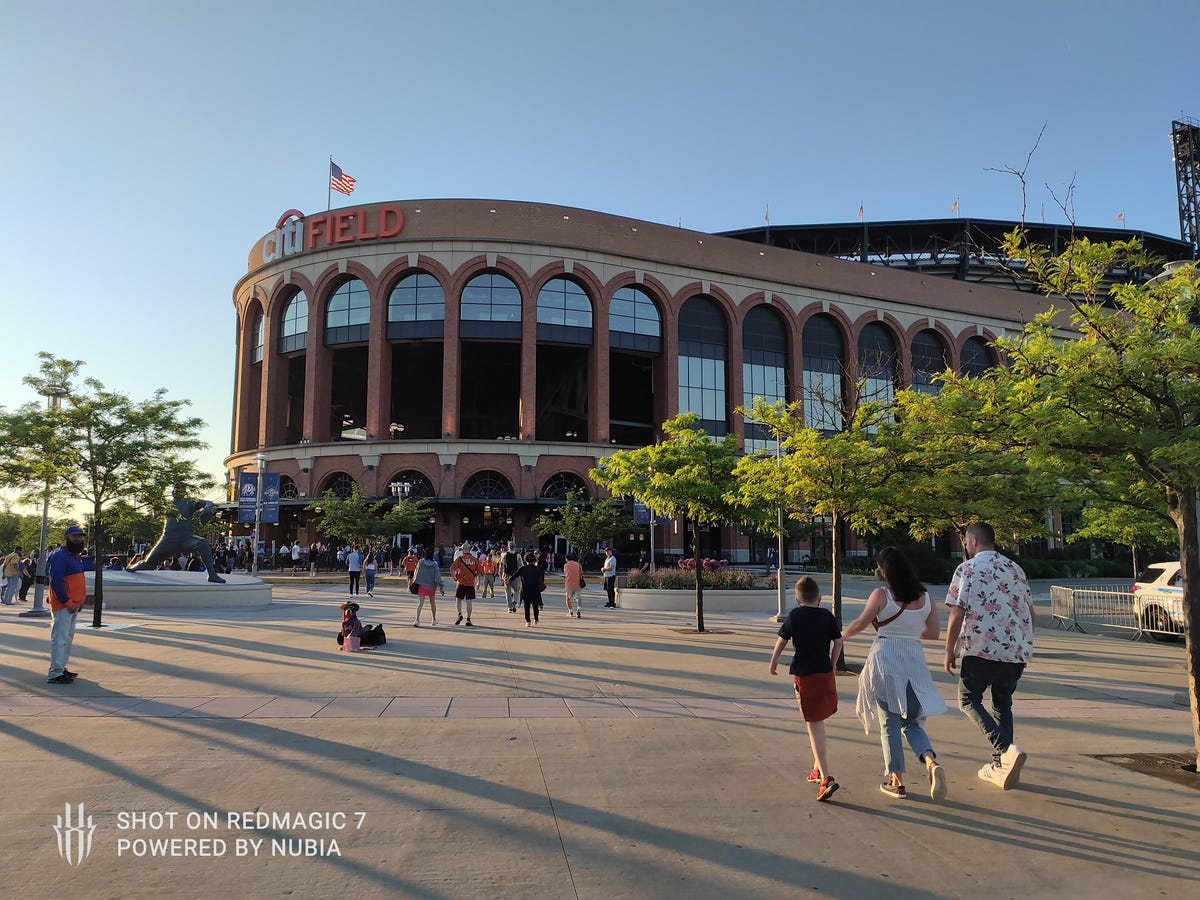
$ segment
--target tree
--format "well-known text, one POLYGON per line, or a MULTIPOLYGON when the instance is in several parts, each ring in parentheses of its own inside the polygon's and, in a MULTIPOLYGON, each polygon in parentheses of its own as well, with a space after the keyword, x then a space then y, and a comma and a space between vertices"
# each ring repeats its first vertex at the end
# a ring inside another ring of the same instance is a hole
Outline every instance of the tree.
POLYGON ((728 434, 717 441, 698 427, 699 417, 692 413, 685 413, 663 423, 662 430, 669 438, 661 443, 629 451, 619 451, 601 460, 589 475, 615 496, 630 497, 641 501, 656 512, 672 517, 680 516, 693 525, 693 549, 696 583, 696 626, 698 632, 705 632, 703 612, 703 578, 701 524, 720 525, 734 524, 747 517, 732 499, 736 485, 734 471, 739 453, 736 436, 728 434))
MULTIPOLYGON (((94 530, 90 540, 97 548, 102 547, 109 505, 121 499, 160 510, 172 488, 193 496, 215 484, 214 480, 200 472, 188 455, 207 446, 197 436, 203 421, 183 414, 190 401, 168 399, 165 389, 156 390, 147 400, 134 401, 124 394, 110 390, 94 378, 79 379, 83 363, 58 358, 41 351, 39 374, 27 376, 23 381, 41 395, 65 391, 64 402, 56 409, 45 410, 30 402, 14 412, 0 415, 0 483, 18 490, 23 500, 39 500, 48 482, 52 499, 59 505, 77 501, 90 506, 94 530)), ((101 627, 103 604, 103 566, 96 566, 93 627, 101 627)))
POLYGON ((629 531, 633 526, 633 518, 622 510, 620 504, 610 498, 589 502, 578 502, 575 492, 568 492, 565 505, 552 514, 540 516, 531 524, 534 534, 561 534, 575 549, 580 551, 593 548, 597 543, 623 531, 629 531))
POLYGON ((363 498, 356 485, 348 498, 341 498, 328 490, 321 498, 311 501, 305 508, 311 511, 321 511, 320 532, 336 540, 362 545, 372 539, 381 540, 387 535, 419 530, 430 514, 429 504, 425 499, 405 500, 395 504, 388 500, 373 501, 363 498))
POLYGON ((755 455, 743 457, 736 466, 737 488, 735 499, 744 507, 784 508, 790 518, 802 521, 812 515, 829 516, 832 521, 832 604, 835 617, 842 624, 842 557, 841 536, 845 526, 866 534, 895 520, 892 490, 898 469, 895 458, 881 447, 876 438, 878 427, 887 414, 888 406, 875 402, 858 403, 853 415, 844 421, 841 431, 826 432, 804 425, 804 402, 769 404, 759 397, 746 415, 765 426, 782 445, 782 458, 755 455))
POLYGON ((1151 486, 1158 490, 1158 512, 1167 516, 1175 526, 1185 584, 1186 662, 1194 744, 1200 754, 1200 532, 1196 518, 1200 493, 1200 286, 1195 264, 1186 264, 1148 282, 1107 285, 1111 272, 1152 272, 1157 264, 1135 240, 1101 243, 1076 238, 1058 255, 1030 243, 1021 228, 1007 238, 1006 255, 1025 262, 1025 274, 1049 296, 1062 298, 1077 336, 1063 334, 1052 311, 1039 316, 1018 335, 998 341, 1010 365, 993 370, 986 379, 961 380, 961 387, 987 411, 993 442, 1039 457, 1042 466, 1060 471, 1078 491, 1092 490, 1101 501, 1123 496, 1130 502, 1144 501, 1151 486))

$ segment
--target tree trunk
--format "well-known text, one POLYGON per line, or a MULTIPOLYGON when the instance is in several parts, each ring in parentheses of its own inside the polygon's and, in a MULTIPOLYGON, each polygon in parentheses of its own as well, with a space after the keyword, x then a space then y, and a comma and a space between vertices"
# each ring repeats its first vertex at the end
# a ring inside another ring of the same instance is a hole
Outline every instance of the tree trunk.
POLYGON ((693 523, 693 546, 696 580, 696 615, 697 631, 701 633, 705 632, 703 609, 703 576, 700 523, 697 519, 693 523))
POLYGON ((1186 634, 1186 680, 1191 713, 1190 720, 1194 745, 1197 755, 1195 767, 1200 775, 1200 530, 1198 526, 1198 489, 1193 487, 1180 493, 1180 559, 1184 582, 1184 626, 1186 634))
POLYGON ((100 503, 94 504, 92 537, 94 549, 94 604, 92 628, 102 628, 102 617, 104 605, 103 594, 103 578, 102 545, 103 530, 102 512, 100 503))

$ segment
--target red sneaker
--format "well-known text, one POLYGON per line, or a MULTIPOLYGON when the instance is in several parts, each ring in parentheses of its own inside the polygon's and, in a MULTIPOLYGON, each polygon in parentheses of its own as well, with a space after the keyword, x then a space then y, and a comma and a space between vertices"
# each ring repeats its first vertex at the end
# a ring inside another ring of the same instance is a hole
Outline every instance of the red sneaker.
POLYGON ((839 786, 832 776, 827 776, 820 783, 817 794, 817 801, 823 801, 827 800, 838 790, 839 786))
POLYGON ((820 783, 822 779, 821 778, 820 770, 816 768, 813 768, 808 775, 807 781, 811 783, 820 783))

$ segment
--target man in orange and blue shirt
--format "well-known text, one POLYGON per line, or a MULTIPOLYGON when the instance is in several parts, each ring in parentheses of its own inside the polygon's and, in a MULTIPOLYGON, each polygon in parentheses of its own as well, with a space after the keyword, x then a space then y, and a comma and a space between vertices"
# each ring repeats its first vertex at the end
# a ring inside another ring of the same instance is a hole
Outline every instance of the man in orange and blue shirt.
POLYGON ((73 684, 77 675, 66 668, 72 647, 78 612, 84 605, 87 591, 82 558, 86 543, 84 530, 79 525, 71 525, 64 532, 66 544, 52 552, 47 559, 47 574, 49 582, 49 602, 53 617, 50 644, 51 661, 47 681, 54 684, 73 684))

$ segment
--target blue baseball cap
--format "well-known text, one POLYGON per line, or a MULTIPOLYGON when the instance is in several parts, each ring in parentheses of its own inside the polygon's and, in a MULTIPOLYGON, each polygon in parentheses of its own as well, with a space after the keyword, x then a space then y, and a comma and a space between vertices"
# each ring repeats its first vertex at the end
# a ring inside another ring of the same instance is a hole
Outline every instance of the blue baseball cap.
POLYGON ((65 536, 71 536, 75 535, 80 536, 85 536, 85 532, 83 528, 78 525, 71 525, 66 528, 64 532, 65 536))

